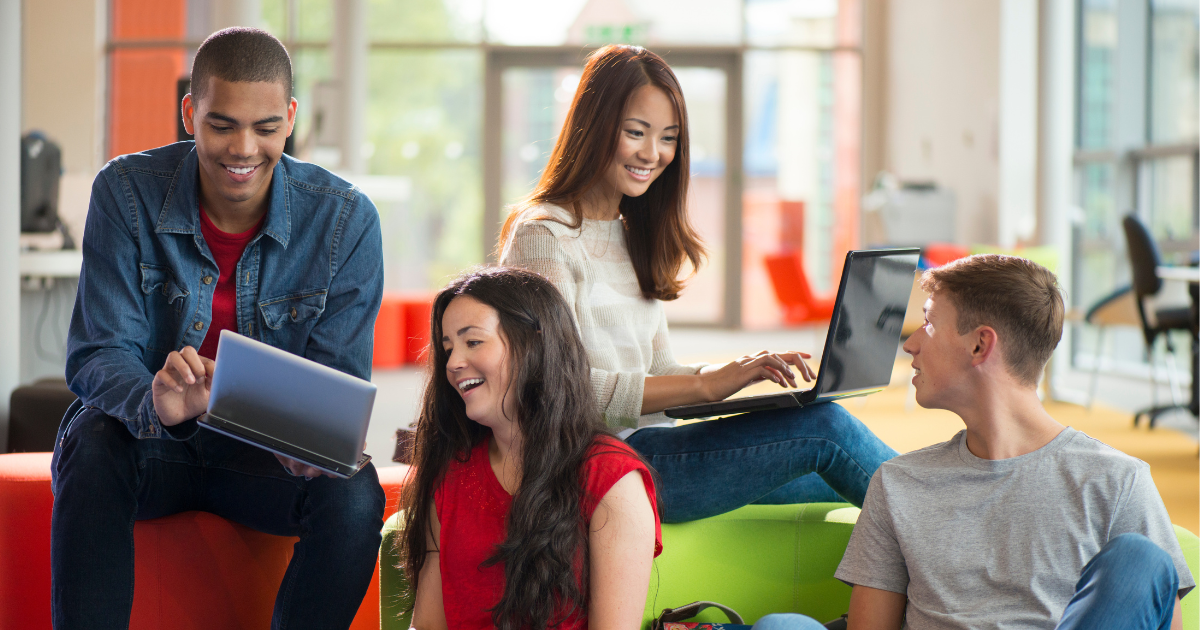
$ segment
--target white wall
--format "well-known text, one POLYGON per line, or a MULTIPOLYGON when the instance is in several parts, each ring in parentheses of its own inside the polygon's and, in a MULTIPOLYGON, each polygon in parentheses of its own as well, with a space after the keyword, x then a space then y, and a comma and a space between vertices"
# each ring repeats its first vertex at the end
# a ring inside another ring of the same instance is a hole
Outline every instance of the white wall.
POLYGON ((0 317, 0 452, 6 451, 10 394, 18 384, 19 311, 17 301, 10 297, 18 294, 18 248, 20 221, 18 126, 21 106, 20 97, 21 32, 19 27, 22 5, 21 0, 0 0, 0 146, 10 147, 7 151, 0 152, 0 299, 0 317))
POLYGON ((902 179, 931 180, 955 192, 957 200, 956 240, 961 244, 990 243, 997 241, 998 135, 1000 82, 1000 0, 893 0, 886 7, 885 61, 886 91, 883 108, 884 166, 902 179))
POLYGON ((92 178, 105 162, 106 68, 104 49, 107 21, 107 0, 38 0, 25 2, 22 24, 22 133, 39 129, 61 146, 64 172, 59 214, 72 233, 76 243, 80 242, 92 178))

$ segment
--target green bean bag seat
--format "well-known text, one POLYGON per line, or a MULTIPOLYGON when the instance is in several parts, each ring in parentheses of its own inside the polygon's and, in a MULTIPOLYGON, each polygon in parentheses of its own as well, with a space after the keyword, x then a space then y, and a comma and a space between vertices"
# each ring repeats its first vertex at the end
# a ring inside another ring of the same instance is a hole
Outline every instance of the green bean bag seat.
MULTIPOLYGON (((716 601, 737 610, 748 624, 772 612, 800 612, 825 623, 847 612, 851 588, 833 578, 860 510, 844 502, 788 505, 750 505, 719 516, 692 522, 662 525, 663 551, 655 562, 643 618, 644 629, 664 608, 672 608, 700 600, 716 601)), ((395 549, 401 523, 395 514, 385 523, 380 558, 380 606, 382 630, 408 630, 410 622, 403 594, 407 585, 395 549)), ((1197 574, 1200 538, 1177 525, 1176 532, 1193 576, 1197 574)), ((1184 630, 1200 630, 1198 596, 1194 591, 1183 600, 1184 630)), ((694 621, 725 622, 724 614, 714 608, 702 612, 694 621)))

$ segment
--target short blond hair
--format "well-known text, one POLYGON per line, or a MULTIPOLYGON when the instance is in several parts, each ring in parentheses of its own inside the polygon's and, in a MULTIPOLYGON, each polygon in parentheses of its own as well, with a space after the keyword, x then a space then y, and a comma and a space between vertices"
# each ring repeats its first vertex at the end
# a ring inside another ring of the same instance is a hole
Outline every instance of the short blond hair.
POLYGON ((925 272, 921 279, 921 287, 930 294, 947 297, 958 312, 957 331, 961 336, 985 324, 997 331, 1002 342, 1002 356, 1011 373, 1026 385, 1036 386, 1044 368, 1061 339, 1065 309, 1062 291, 1054 274, 1044 267, 1024 258, 994 254, 981 254, 960 259, 925 272))

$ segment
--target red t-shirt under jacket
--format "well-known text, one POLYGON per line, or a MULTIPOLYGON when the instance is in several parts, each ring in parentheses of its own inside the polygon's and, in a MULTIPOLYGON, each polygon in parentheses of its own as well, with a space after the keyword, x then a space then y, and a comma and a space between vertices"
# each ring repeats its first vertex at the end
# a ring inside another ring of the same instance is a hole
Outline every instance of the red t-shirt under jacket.
POLYGON ((201 231, 219 270, 219 275, 215 280, 212 304, 212 317, 204 341, 198 351, 201 356, 215 360, 221 330, 227 329, 238 333, 236 306, 236 273, 238 264, 245 248, 258 232, 263 220, 247 231, 235 234, 218 230, 201 205, 200 209, 201 231))
MULTIPOLYGON (((499 601, 504 591, 504 568, 501 564, 482 566, 506 536, 505 520, 512 503, 512 496, 504 490, 491 467, 488 454, 489 439, 485 439, 472 449, 466 462, 451 461, 442 483, 435 492, 434 498, 440 527, 439 565, 441 573, 443 604, 448 625, 452 630, 493 628, 491 610, 499 601)), ((591 455, 584 463, 582 473, 584 488, 582 511, 588 523, 599 502, 617 481, 634 470, 640 473, 655 514, 655 557, 661 552, 661 530, 657 510, 653 479, 648 469, 625 443, 612 438, 602 438, 592 447, 591 455)), ((577 615, 557 628, 587 630, 587 615, 577 615)))

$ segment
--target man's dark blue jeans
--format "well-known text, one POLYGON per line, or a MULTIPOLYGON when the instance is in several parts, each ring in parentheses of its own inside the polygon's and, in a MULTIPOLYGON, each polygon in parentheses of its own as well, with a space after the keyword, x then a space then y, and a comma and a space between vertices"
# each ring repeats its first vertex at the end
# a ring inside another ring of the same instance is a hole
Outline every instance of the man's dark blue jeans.
POLYGON ((310 480, 289 475, 271 453, 203 429, 187 440, 135 439, 125 424, 76 401, 60 426, 52 466, 54 498, 51 551, 53 624, 56 629, 128 629, 134 593, 134 522, 192 510, 207 511, 268 534, 300 537, 276 598, 272 629, 317 629, 348 628, 356 613, 371 579, 380 543, 385 498, 374 468, 370 464, 349 480, 320 477, 310 480))

